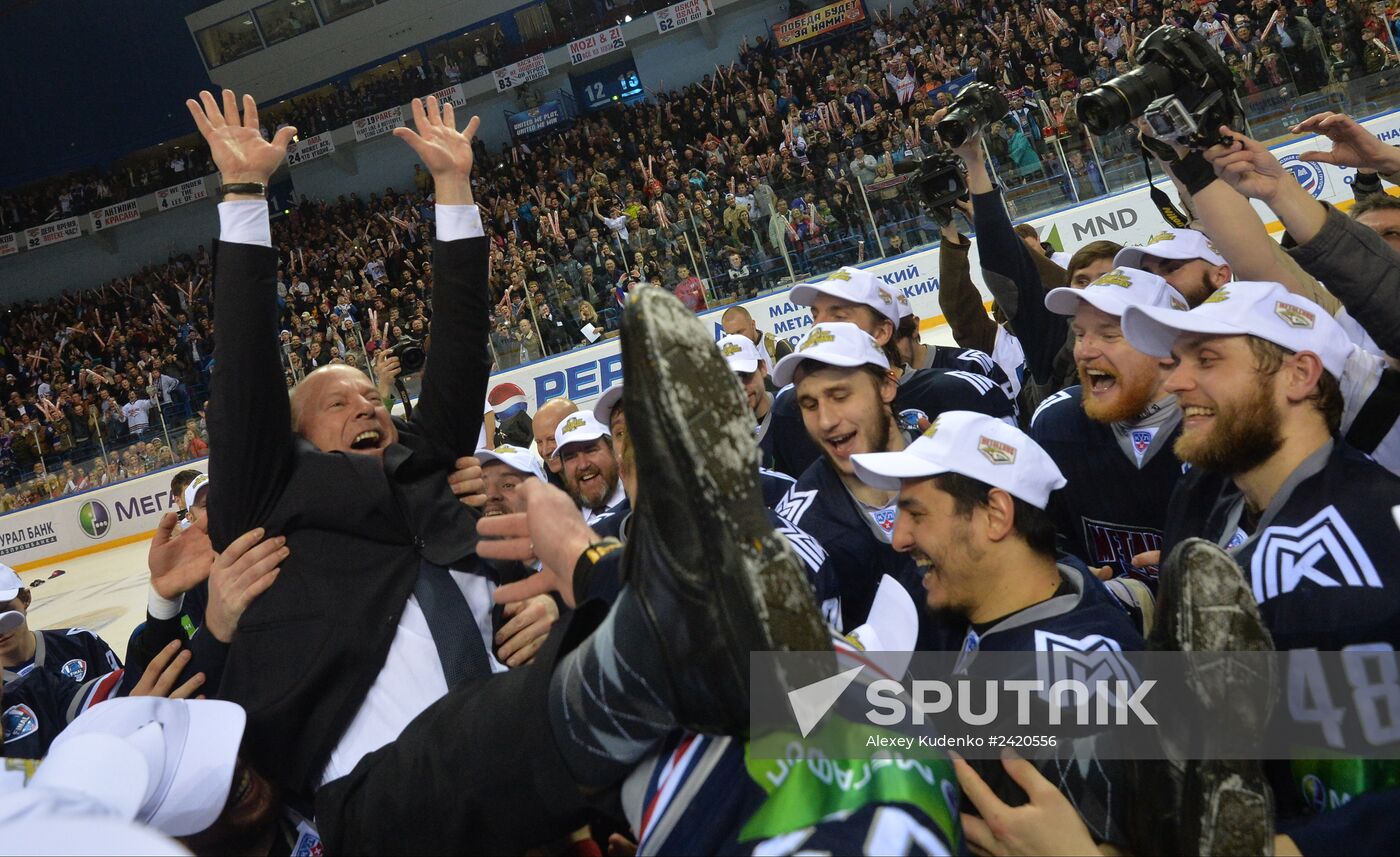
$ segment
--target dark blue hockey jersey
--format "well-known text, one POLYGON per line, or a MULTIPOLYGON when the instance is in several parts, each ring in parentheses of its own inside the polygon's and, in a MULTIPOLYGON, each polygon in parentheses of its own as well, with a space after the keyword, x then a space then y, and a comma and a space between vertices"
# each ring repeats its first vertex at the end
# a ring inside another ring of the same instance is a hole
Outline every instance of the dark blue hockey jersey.
MULTIPOLYGON (((1243 496, 1228 477, 1194 468, 1181 479, 1170 505, 1164 539, 1164 555, 1186 538, 1201 537, 1230 548, 1252 589, 1277 650, 1394 650, 1400 643, 1400 536, 1400 478, 1345 443, 1333 440, 1299 465, 1281 487, 1250 533, 1242 526, 1243 496)), ((1281 817, 1332 809, 1373 788, 1392 788, 1399 780, 1386 760, 1334 759, 1268 765, 1281 817)), ((1358 706, 1344 704, 1334 712, 1344 718, 1350 710, 1363 717, 1358 706)), ((1320 729, 1319 756, 1330 755, 1320 729)), ((1400 813, 1389 814, 1396 823, 1395 835, 1400 837, 1400 813)), ((1373 687, 1354 687, 1354 694, 1372 693, 1373 687)))
MULTIPOLYGON (((1070 663, 1082 655, 1101 659, 1106 670, 1116 676, 1136 675, 1120 653, 1143 650, 1145 643, 1119 602, 1109 594, 1102 582, 1077 564, 1061 562, 1059 568, 1063 583, 1055 596, 1004 618, 987 628, 968 630, 959 659, 958 672, 974 677, 1039 680, 1050 686, 1065 675, 1039 673, 1043 668, 1055 672, 1056 658, 1026 658, 1015 662, 1022 669, 1007 673, 1000 661, 994 675, 978 669, 978 654, 984 652, 1071 653, 1070 663)), ((1126 846, 1126 765, 1121 759, 1094 757, 1094 749, 1097 741, 1066 742, 1058 753, 1036 762, 1044 775, 1066 793, 1097 840, 1126 846)), ((996 760, 969 760, 989 784, 1011 806, 1026 802, 1025 794, 996 760)))
MULTIPOLYGON (((100 637, 93 632, 83 628, 36 630, 36 650, 32 663, 41 665, 46 669, 80 683, 87 679, 120 669, 123 665, 113 649, 100 637)), ((25 664, 12 668, 5 668, 0 674, 0 678, 7 682, 14 680, 30 664, 25 664)))
POLYGON ((1015 388, 1000 365, 988 354, 976 349, 967 349, 956 346, 940 346, 929 346, 922 366, 913 368, 920 369, 935 369, 951 371, 965 371, 986 376, 995 382, 1005 393, 1009 400, 1015 401, 1015 388))
POLYGON ((1133 555, 1161 549, 1167 506, 1184 468, 1171 449, 1181 424, 1162 426, 1154 437, 1132 438, 1151 456, 1141 469, 1124 454, 1110 426, 1093 420, 1084 413, 1080 386, 1073 386, 1044 399, 1032 418, 1029 435, 1050 455, 1068 483, 1052 495, 1049 510, 1060 538, 1060 549, 1095 567, 1111 565, 1117 574, 1136 577, 1155 587, 1158 567, 1136 569, 1131 562, 1133 555))
POLYGON ((100 673, 85 682, 75 681, 70 677, 32 663, 17 679, 4 681, 3 698, 0 702, 0 729, 3 733, 3 756, 10 758, 41 759, 47 754, 50 744, 69 723, 90 706, 108 698, 115 692, 122 675, 121 671, 100 673))

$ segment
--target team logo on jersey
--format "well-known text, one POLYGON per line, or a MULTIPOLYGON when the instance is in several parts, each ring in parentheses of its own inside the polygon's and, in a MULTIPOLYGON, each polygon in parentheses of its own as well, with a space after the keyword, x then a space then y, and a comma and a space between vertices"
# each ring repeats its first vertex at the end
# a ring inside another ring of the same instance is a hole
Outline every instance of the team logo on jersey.
POLYGON ((1228 541, 1225 546, 1225 550, 1232 550, 1241 545, 1249 538, 1242 528, 1237 528, 1235 532, 1228 541))
POLYGON ((890 537, 893 531, 896 517, 896 509, 887 507, 871 512, 872 518, 885 536, 890 537))
POLYGON ((1287 324, 1292 327, 1297 328, 1310 329, 1314 327, 1316 317, 1314 313, 1303 308, 1283 301, 1277 301, 1275 305, 1275 314, 1287 324))
POLYGON ((738 344, 731 342, 724 344, 721 348, 722 355, 726 358, 738 353, 742 350, 738 344))
POLYGON ((26 737, 36 732, 39 725, 38 719, 32 708, 25 704, 17 704, 5 710, 0 717, 0 724, 3 724, 3 743, 9 743, 26 737))
POLYGON ((1306 190, 1315 198, 1320 198, 1326 187, 1326 175, 1322 166, 1314 162, 1301 160, 1297 154, 1285 156, 1279 159, 1281 165, 1291 173, 1302 187, 1306 190))
POLYGON ((979 436, 978 450, 992 465, 1006 465, 1014 463, 1017 453, 1017 449, 1009 444, 984 436, 979 436))
POLYGON ((1132 280, 1128 273, 1121 268, 1115 268, 1099 277, 1090 284, 1092 286, 1115 286, 1123 288, 1129 288, 1133 285, 1132 280))
POLYGON ((970 666, 980 648, 980 636, 975 630, 969 629, 966 635, 953 670, 954 675, 964 674, 970 666))
MULTIPOLYGON (((899 413, 898 420, 900 425, 905 431, 913 433, 919 433, 921 425, 927 424, 928 418, 926 412, 918 409, 905 409, 899 413)), ((930 433, 932 429, 930 426, 930 433)))
POLYGON ((1123 655, 1120 644, 1113 639, 1095 633, 1079 639, 1038 629, 1035 633, 1037 657, 1037 678, 1045 683, 1046 688, 1053 687, 1056 682, 1065 680, 1081 682, 1093 688, 1099 682, 1126 682, 1129 687, 1136 687, 1140 682, 1139 676, 1123 655))
POLYGON ((60 671, 62 674, 76 681, 81 682, 85 677, 87 670, 87 665, 85 660, 75 658, 70 660, 63 664, 60 671))
POLYGON ((797 490, 794 486, 782 499, 774 510, 779 516, 799 525, 803 516, 812 504, 817 494, 817 490, 797 490))
POLYGON ((1228 288, 1219 288, 1203 301, 1203 304, 1219 303, 1229 299, 1230 295, 1228 288))
POLYGON ((102 539, 108 532, 111 525, 111 518, 107 507, 101 502, 97 500, 90 500, 81 504, 78 513, 80 527, 86 536, 93 539, 102 539))
POLYGON ((586 424, 582 418, 577 417, 573 417, 565 422, 562 433, 567 434, 585 426, 586 424))
POLYGON ((798 348, 798 352, 804 352, 810 348, 826 343, 835 342, 835 336, 828 331, 820 328, 816 328, 808 335, 806 339, 798 348))
POLYGON ((1300 785, 1304 802, 1315 812, 1321 812, 1327 808, 1327 789, 1321 779, 1313 774, 1307 774, 1302 778, 1300 785))
POLYGON ((1383 584, 1369 556, 1335 506, 1328 506, 1298 527, 1272 526, 1265 530, 1251 559, 1251 571, 1254 594, 1258 603, 1292 592, 1307 581, 1316 587, 1359 587, 1382 588, 1383 584))
POLYGON ((1130 434, 1134 449, 1140 458, 1150 446, 1153 439, 1153 432, 1145 430, 1135 430, 1130 434))

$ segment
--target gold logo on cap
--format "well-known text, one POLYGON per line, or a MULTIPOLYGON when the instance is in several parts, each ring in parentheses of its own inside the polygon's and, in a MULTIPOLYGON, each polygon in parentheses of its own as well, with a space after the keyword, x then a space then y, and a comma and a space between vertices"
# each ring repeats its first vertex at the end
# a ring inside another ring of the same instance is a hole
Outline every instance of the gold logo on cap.
POLYGON ((1301 307, 1278 300, 1275 305, 1275 314, 1292 328, 1312 329, 1315 325, 1315 314, 1301 307))
POLYGON ((1017 449, 1009 444, 984 436, 979 436, 978 451, 993 465, 1006 465, 1014 463, 1017 453, 1017 449))
POLYGON ((738 353, 742 350, 738 343, 730 342, 725 344, 721 347, 722 355, 727 358, 738 353))
POLYGON ((893 302, 893 298, 887 290, 881 288, 877 288, 877 293, 880 299, 886 303, 893 302))
POLYGON ((896 298, 898 302, 906 306, 910 306, 910 302, 907 296, 902 291, 896 294, 896 298))
POLYGON ((1089 286, 1116 286, 1124 288, 1130 288, 1133 284, 1130 276, 1123 268, 1116 268, 1098 277, 1089 286))
POLYGON ((1168 231, 1163 231, 1150 236, 1146 242, 1146 246, 1150 246, 1159 243, 1174 240, 1177 236, 1174 232, 1168 231))
POLYGON ((579 417, 573 417, 564 423, 563 432, 566 434, 583 427, 586 425, 585 421, 579 417))
POLYGON ((940 417, 935 419, 923 433, 921 437, 932 438, 938 429, 940 417))
POLYGON ((836 338, 833 334, 828 331, 821 328, 816 328, 809 334, 807 338, 798 349, 799 352, 803 352, 815 346, 826 343, 834 342, 836 338))
POLYGON ((501 445, 492 450, 493 453, 499 455, 508 455, 520 453, 522 450, 510 445, 501 445))
POLYGON ((1189 309, 1189 306, 1181 299, 1175 296, 1171 296, 1169 300, 1172 308, 1176 310, 1185 311, 1189 309))
POLYGON ((1219 303, 1227 300, 1230 296, 1228 288, 1220 288, 1206 298, 1203 304, 1219 303))
POLYGON ((830 275, 825 279, 830 280, 841 280, 848 281, 852 279, 851 274, 843 269, 839 269, 830 275))

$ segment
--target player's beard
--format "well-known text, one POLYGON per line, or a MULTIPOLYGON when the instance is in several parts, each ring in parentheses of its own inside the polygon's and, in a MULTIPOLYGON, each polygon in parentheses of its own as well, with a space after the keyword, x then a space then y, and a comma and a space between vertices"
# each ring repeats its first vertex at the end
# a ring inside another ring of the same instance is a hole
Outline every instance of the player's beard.
MULTIPOLYGON (((868 422, 864 420, 857 426, 856 432, 870 441, 866 452, 888 452, 892 428, 890 415, 888 406, 881 404, 877 410, 873 411, 868 422)), ((832 454, 825 443, 817 442, 822 454, 837 473, 853 473, 854 464, 849 456, 843 461, 832 454)))
POLYGON ((1081 398, 1085 413, 1091 420, 1105 424, 1131 420, 1143 413, 1158 395, 1160 373, 1155 370, 1149 372, 1117 374, 1114 381, 1115 393, 1105 401, 1091 395, 1092 383, 1086 372, 1086 367, 1082 364, 1076 367, 1083 392, 1081 398))
POLYGON ((1181 460, 1208 471, 1233 475, 1248 472, 1266 461, 1280 449, 1283 443, 1281 431, 1282 416, 1274 400, 1272 380, 1265 376, 1239 404, 1223 408, 1217 406, 1213 425, 1205 432, 1196 431, 1180 435, 1174 445, 1174 451, 1181 460))

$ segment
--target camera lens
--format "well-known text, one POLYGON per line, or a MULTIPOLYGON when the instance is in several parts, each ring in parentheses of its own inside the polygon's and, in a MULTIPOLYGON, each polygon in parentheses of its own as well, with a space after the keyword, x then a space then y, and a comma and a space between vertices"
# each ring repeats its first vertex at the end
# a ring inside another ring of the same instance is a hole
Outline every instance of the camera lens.
POLYGON ((1140 67, 1104 83, 1093 92, 1084 95, 1076 102, 1081 121, 1092 133, 1102 135, 1125 126, 1134 119, 1142 115, 1153 101, 1172 92, 1174 88, 1170 73, 1163 67, 1155 63, 1147 63, 1140 67))
POLYGON ((955 109, 936 125, 937 132, 944 142, 954 148, 962 146, 974 131, 973 124, 968 116, 963 111, 955 109))

